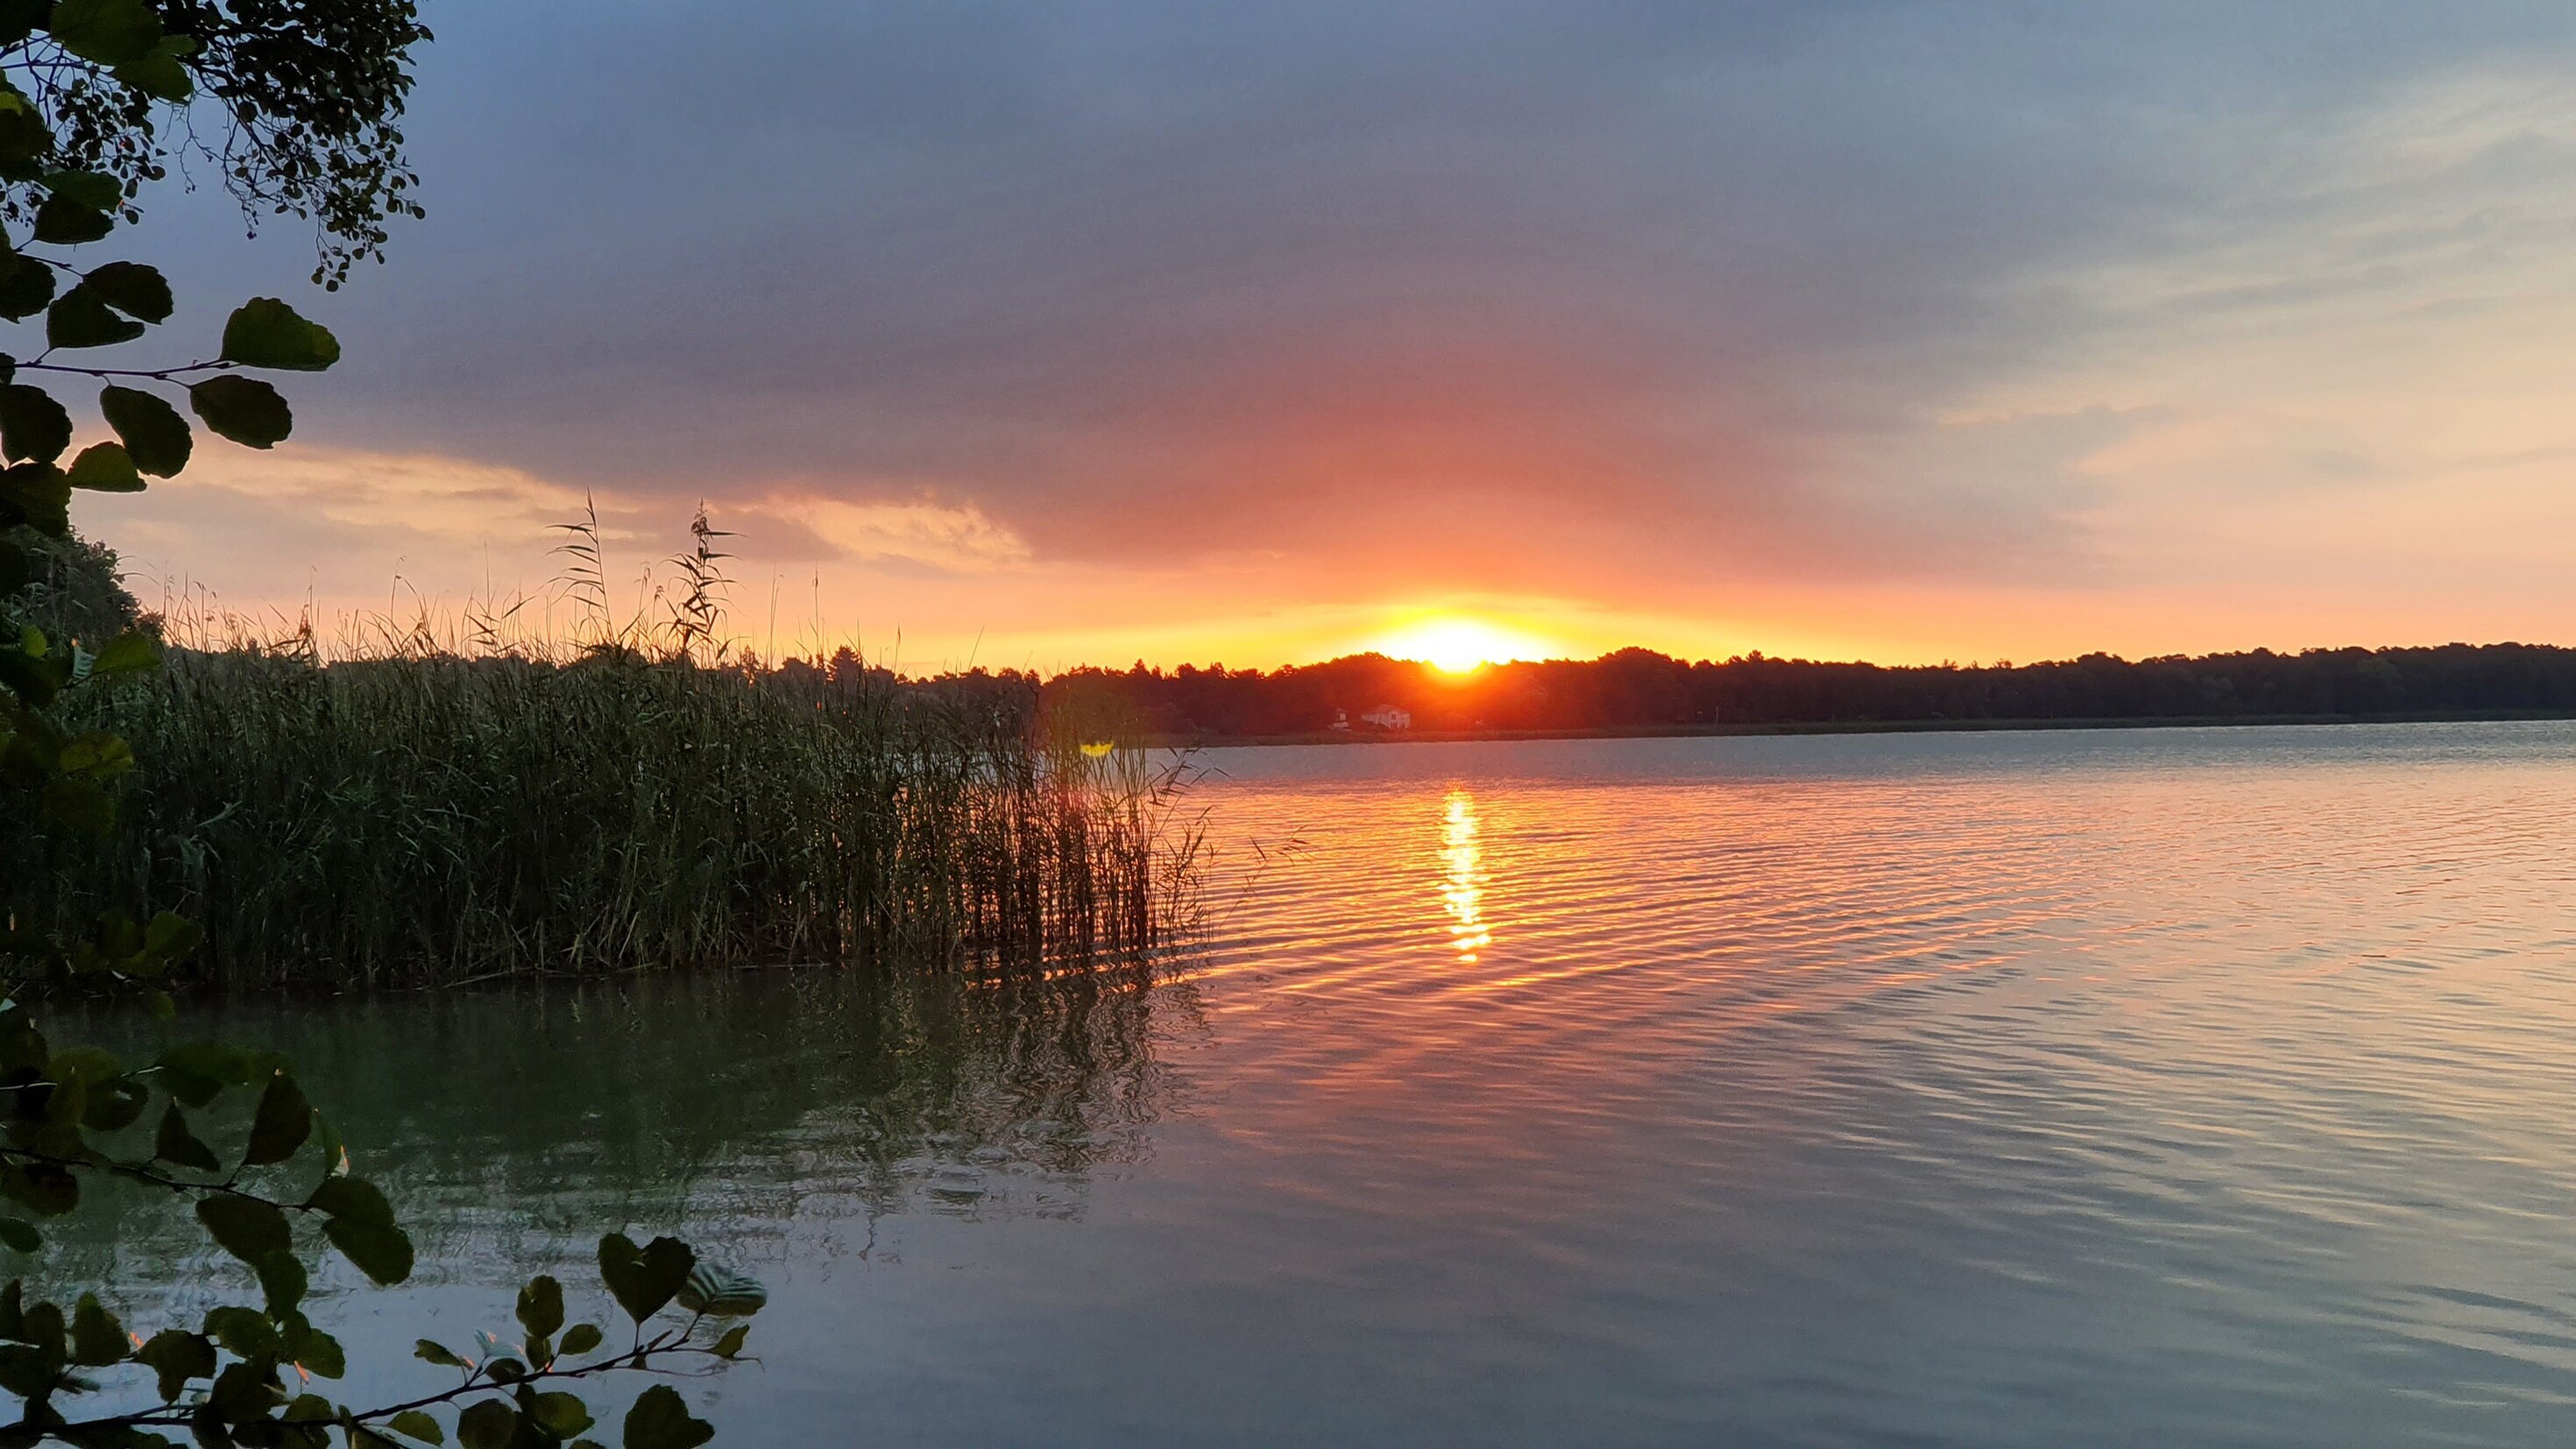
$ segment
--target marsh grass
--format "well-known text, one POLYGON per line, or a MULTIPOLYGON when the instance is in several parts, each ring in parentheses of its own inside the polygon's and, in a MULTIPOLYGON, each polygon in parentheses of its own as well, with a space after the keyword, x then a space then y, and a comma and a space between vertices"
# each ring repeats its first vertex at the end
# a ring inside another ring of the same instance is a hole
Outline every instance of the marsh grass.
POLYGON ((159 674, 84 693, 86 721, 124 734, 141 760, 111 837, 37 839, 10 871, 48 873, 67 921, 104 909, 179 909, 206 929, 198 970, 223 985, 420 986, 520 976, 799 962, 891 960, 1024 971, 1145 953, 1189 915, 1195 831, 1177 809, 1183 766, 1149 759, 1114 719, 1039 705, 1034 681, 986 676, 916 684, 854 661, 771 669, 733 657, 719 641, 713 537, 701 516, 679 589, 655 596, 668 615, 609 624, 601 608, 580 637, 558 644, 505 634, 516 608, 372 624, 367 646, 325 658, 310 622, 265 639, 231 616, 179 614, 166 622, 175 646, 159 674))

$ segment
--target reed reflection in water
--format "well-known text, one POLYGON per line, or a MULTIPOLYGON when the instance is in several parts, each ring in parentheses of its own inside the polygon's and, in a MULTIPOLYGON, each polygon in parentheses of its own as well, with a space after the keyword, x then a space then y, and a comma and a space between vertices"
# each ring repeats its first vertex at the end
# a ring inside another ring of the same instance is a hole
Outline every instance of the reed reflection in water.
MULTIPOLYGON (((1113 970, 1048 979, 773 972, 580 984, 556 989, 208 1006, 182 1020, 188 1030, 274 1045, 290 1053, 363 1165, 405 1210, 421 1253, 420 1285, 477 1284, 551 1269, 582 1277, 599 1232, 623 1226, 687 1233, 742 1267, 868 1254, 879 1218, 912 1212, 972 1219, 1078 1217, 1090 1175, 1144 1158, 1148 1127, 1176 1095, 1151 1049, 1155 1033, 1190 1030, 1188 990, 1147 991, 1145 972, 1113 970)), ((90 1218, 70 1221, 54 1263, 146 1291, 232 1270, 162 1198, 126 1193, 117 1203, 136 1227, 114 1235, 129 1257, 110 1260, 90 1218)), ((360 1290, 355 1306, 389 1297, 360 1290)))

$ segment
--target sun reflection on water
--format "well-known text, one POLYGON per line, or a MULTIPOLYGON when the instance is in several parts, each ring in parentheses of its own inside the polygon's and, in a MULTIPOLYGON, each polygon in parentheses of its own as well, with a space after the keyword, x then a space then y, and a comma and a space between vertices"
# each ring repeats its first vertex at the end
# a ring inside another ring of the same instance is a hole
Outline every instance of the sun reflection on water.
POLYGON ((1453 790, 1447 795, 1441 854, 1445 869, 1441 892, 1444 908, 1451 919, 1449 930, 1453 946, 1463 964, 1476 964, 1479 952, 1491 944, 1492 936, 1481 909, 1485 874, 1479 835, 1480 826, 1472 798, 1465 790, 1453 790))

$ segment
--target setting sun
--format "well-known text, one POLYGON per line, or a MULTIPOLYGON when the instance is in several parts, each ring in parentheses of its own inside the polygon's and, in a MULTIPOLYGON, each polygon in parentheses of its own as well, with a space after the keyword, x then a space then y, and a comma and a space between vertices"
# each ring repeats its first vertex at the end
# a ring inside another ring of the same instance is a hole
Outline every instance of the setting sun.
POLYGON ((1448 673, 1467 673, 1488 664, 1547 657, 1552 649, 1545 641, 1476 619, 1457 617, 1434 617, 1407 625, 1386 636, 1376 647, 1390 657, 1423 660, 1448 673))

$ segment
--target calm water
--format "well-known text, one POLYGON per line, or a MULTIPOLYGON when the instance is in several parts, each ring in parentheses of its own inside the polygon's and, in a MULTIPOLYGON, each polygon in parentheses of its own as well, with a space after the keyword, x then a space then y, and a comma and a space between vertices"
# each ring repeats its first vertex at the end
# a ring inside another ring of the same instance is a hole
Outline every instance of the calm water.
MULTIPOLYGON (((763 1365, 737 1371, 715 1396, 726 1443, 1101 1444, 2547 1444, 2576 1429, 2576 728, 2512 725, 1347 747, 1215 752, 1210 943, 1172 983, 891 991, 780 975, 553 995, 383 1002, 243 1026, 286 1039, 424 1226, 424 1288, 337 1298, 350 1337, 407 1345, 424 1310, 456 1337, 507 1323, 506 1282, 580 1257, 603 1225, 676 1228, 770 1282, 763 1365)), ((138 1294, 187 1265, 121 1264, 138 1294)))

